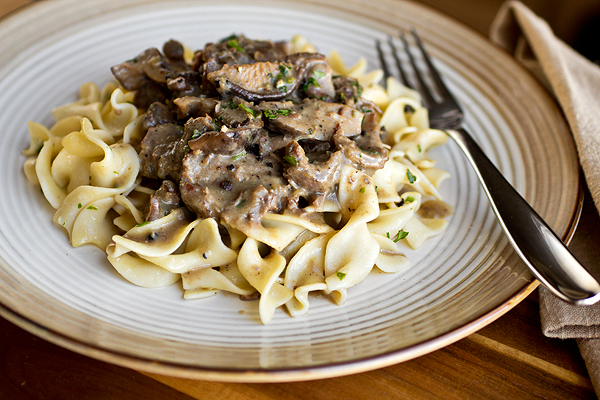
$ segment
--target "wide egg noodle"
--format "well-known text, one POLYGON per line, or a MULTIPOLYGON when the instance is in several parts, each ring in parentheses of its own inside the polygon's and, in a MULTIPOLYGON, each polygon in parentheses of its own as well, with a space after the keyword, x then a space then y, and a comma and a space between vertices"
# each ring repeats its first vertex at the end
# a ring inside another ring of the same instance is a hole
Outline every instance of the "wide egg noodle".
POLYGON ((259 242, 249 237, 244 243, 240 251, 237 262, 240 271, 246 280, 261 294, 259 302, 259 313, 262 324, 268 324, 272 319, 276 309, 289 301, 293 295, 293 291, 285 287, 278 282, 280 274, 284 271, 286 264, 285 258, 273 251, 264 258, 261 255, 259 249, 259 242))
POLYGON ((294 297, 287 302, 286 306, 290 314, 294 317, 305 315, 308 311, 309 307, 308 296, 311 291, 324 291, 328 288, 325 282, 325 251, 327 244, 333 233, 329 233, 312 239, 305 243, 289 262, 286 268, 284 280, 284 286, 294 291, 294 297))
POLYGON ((429 218, 425 219, 413 218, 408 220, 404 227, 404 231, 409 232, 405 239, 412 249, 419 249, 426 239, 437 235, 445 229, 448 223, 447 220, 439 218, 429 218))
POLYGON ((219 291, 225 291, 241 295, 249 296, 256 292, 255 288, 251 286, 241 273, 235 262, 218 267, 208 268, 196 268, 181 274, 184 292, 184 298, 189 299, 203 298, 219 291))
POLYGON ((58 209, 66 198, 67 194, 66 188, 60 187, 53 178, 51 170, 52 166, 52 162, 62 149, 62 139, 59 137, 54 137, 45 142, 35 162, 35 172, 42 191, 45 197, 53 208, 58 209))
POLYGON ((111 242, 114 235, 118 233, 118 230, 112 222, 107 216, 108 213, 116 203, 113 196, 99 199, 82 208, 73 223, 71 234, 71 242, 72 246, 77 247, 87 243, 95 245, 101 249, 105 250, 111 242))
POLYGON ((223 266, 236 261, 238 256, 237 252, 227 247, 223 242, 218 230, 218 226, 215 220, 210 218, 200 220, 196 220, 197 224, 193 228, 186 243, 184 252, 180 254, 171 254, 158 257, 154 257, 138 252, 139 256, 169 271, 176 273, 184 273, 196 268, 209 268, 223 266))
POLYGON ((409 220, 413 218, 421 203, 421 194, 416 192, 406 192, 402 194, 400 200, 404 203, 400 206, 396 206, 394 202, 386 204, 393 206, 391 207, 387 206, 386 209, 380 210, 378 217, 367 224, 367 227, 371 233, 375 233, 381 235, 391 237, 404 228, 404 227, 409 220))
POLYGON ((385 236, 374 234, 373 237, 380 244, 380 252, 375 262, 375 266, 382 271, 388 273, 396 273, 404 270, 410 267, 410 261, 403 253, 399 251, 397 243, 385 236))
POLYGON ((326 246, 325 261, 325 282, 327 286, 326 294, 332 293, 333 300, 340 303, 344 296, 343 291, 348 288, 362 281, 370 272, 379 253, 379 244, 371 235, 367 227, 367 223, 377 218, 379 211, 379 206, 374 184, 371 178, 363 172, 346 165, 342 170, 341 174, 338 197, 341 205, 342 221, 348 220, 344 226, 331 237, 326 246))
POLYGON ((117 235, 113 237, 113 243, 108 247, 107 252, 111 257, 116 257, 129 252, 135 253, 141 257, 146 257, 157 259, 161 257, 167 256, 173 253, 182 246, 190 233, 200 222, 200 219, 190 222, 186 217, 183 209, 179 208, 174 210, 167 215, 156 220, 138 225, 129 230, 123 235, 117 235))
POLYGON ((306 229, 318 233, 326 233, 333 229, 322 221, 317 221, 290 214, 281 214, 267 213, 263 218, 259 226, 241 227, 247 236, 259 241, 268 245, 277 251, 281 251, 288 245, 306 229))
POLYGON ((148 288, 157 288, 169 286, 176 282, 180 279, 180 274, 172 273, 145 260, 141 259, 129 254, 123 254, 117 257, 108 255, 108 260, 118 273, 127 280, 135 285, 148 288))

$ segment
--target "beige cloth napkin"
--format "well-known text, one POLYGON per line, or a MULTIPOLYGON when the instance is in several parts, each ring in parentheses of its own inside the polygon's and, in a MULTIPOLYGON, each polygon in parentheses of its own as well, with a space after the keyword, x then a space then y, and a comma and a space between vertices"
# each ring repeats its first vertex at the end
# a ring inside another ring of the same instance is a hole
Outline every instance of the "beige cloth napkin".
MULTIPOLYGON (((491 27, 490 39, 508 51, 537 77, 555 97, 562 109, 573 133, 585 177, 596 207, 600 207, 600 67, 586 59, 556 37, 547 23, 518 1, 507 1, 500 9, 491 27)), ((565 339, 576 338, 597 394, 600 393, 600 304, 584 307, 572 306, 556 298, 542 287, 540 293, 540 312, 543 331, 546 336, 565 339)), ((593 242, 591 251, 599 252, 600 236, 596 228, 594 232, 576 232, 576 235, 587 235, 587 243, 593 242), (590 235, 597 240, 590 240, 590 235)), ((600 276, 600 266, 588 265, 581 259, 582 263, 596 276, 600 276)), ((598 218, 598 211, 592 207, 588 212, 592 218, 598 218)))

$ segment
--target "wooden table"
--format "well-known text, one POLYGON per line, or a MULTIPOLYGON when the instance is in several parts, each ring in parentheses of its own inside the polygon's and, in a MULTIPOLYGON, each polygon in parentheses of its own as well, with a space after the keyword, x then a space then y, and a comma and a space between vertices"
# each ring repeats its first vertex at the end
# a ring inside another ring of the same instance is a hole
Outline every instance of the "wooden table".
MULTIPOLYGON (((541 331, 538 304, 538 293, 534 292, 506 315, 478 332, 452 345, 414 360, 382 369, 351 376, 308 382, 267 384, 238 384, 190 380, 144 373, 98 361, 69 351, 45 341, 0 318, 0 399, 221 399, 239 400, 246 399, 326 399, 465 398, 508 399, 547 398, 597 398, 574 340, 563 341, 544 337, 541 331)), ((597 229, 600 219, 590 197, 586 194, 582 219, 570 246, 575 254, 587 265, 600 265, 600 252, 596 249, 600 239, 597 229)), ((0 16, 31 2, 31 0, 1 0, 0 16)), ((475 18, 476 14, 471 10, 467 17, 475 18)), ((467 19, 462 22, 476 26, 474 22, 467 19)), ((486 9, 482 5, 482 14, 489 10, 489 3, 486 9)), ((483 18, 490 18, 488 12, 483 18)))

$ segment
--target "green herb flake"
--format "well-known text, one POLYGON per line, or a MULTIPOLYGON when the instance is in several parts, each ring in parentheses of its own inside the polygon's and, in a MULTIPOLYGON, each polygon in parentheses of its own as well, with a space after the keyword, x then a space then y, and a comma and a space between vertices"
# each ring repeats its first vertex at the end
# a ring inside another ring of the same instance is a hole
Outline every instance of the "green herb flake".
POLYGON ((388 232, 386 232, 386 236, 389 240, 390 238, 390 233, 388 232))
POLYGON ((140 223, 134 226, 138 227, 141 227, 146 225, 150 223, 150 221, 146 221, 141 223, 140 223))
POLYGON ((238 106, 238 107, 251 115, 252 115, 253 118, 256 117, 256 112, 253 110, 245 106, 244 104, 240 103, 238 106))
POLYGON ((242 52, 246 51, 244 49, 239 43, 236 39, 231 39, 227 41, 227 44, 229 48, 232 48, 238 51, 242 52))
POLYGON ((237 208, 241 208, 244 204, 245 203, 245 199, 242 199, 236 206, 237 208))
POLYGON ((83 207, 82 203, 79 203, 78 205, 78 209, 81 209, 83 207))
POLYGON ((274 119, 278 117, 279 115, 284 116, 285 116, 289 115, 292 111, 288 109, 278 109, 274 110, 264 110, 264 115, 269 119, 274 119))
POLYGON ((321 71, 314 70, 313 73, 314 76, 318 79, 322 78, 326 76, 326 73, 321 71))
POLYGON ((341 282, 346 276, 346 274, 338 271, 336 274, 336 275, 341 282))
POLYGON ((312 127, 308 129, 308 134, 311 135, 313 134, 314 130, 312 127))
POLYGON ((202 132, 198 129, 194 129, 192 134, 191 139, 195 139, 201 136, 202 134, 202 132))
POLYGON ((402 230, 399 230, 394 240, 393 239, 394 243, 395 243, 402 239, 406 238, 408 235, 410 233, 402 230))
POLYGON ((417 144, 417 149, 420 154, 422 151, 421 145, 419 144, 417 144))
POLYGON ((235 161, 247 155, 246 151, 241 151, 243 152, 236 154, 238 155, 233 156, 232 160, 235 161))
POLYGON ((303 91, 307 91, 310 86, 313 85, 317 87, 320 87, 319 83, 317 81, 314 77, 311 77, 307 79, 307 81, 303 87, 303 91))
POLYGON ((296 166, 298 163, 296 157, 292 155, 288 155, 283 157, 283 159, 289 164, 293 166, 296 166))
POLYGON ((359 191, 361 193, 365 193, 365 189, 366 191, 365 187, 361 187, 359 191))
POLYGON ((95 206, 91 205, 86 208, 89 210, 98 210, 95 206))
POLYGON ((407 169, 406 176, 408 180, 409 183, 411 184, 417 181, 417 177, 413 175, 409 169, 407 169))
POLYGON ((405 199, 405 202, 410 203, 414 202, 415 200, 415 198, 411 196, 407 196, 405 199))

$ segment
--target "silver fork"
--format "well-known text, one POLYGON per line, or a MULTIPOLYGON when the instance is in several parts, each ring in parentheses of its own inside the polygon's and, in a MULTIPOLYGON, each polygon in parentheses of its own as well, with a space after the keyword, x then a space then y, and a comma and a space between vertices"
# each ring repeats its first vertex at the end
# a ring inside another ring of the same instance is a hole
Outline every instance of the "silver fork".
MULTIPOLYGON (((463 127, 463 113, 458 103, 447 88, 425 49, 421 39, 413 28, 411 33, 428 69, 429 76, 436 87, 439 101, 428 87, 411 51, 404 33, 400 31, 400 39, 416 76, 417 88, 430 115, 430 127, 444 131, 457 143, 468 159, 476 173, 490 202, 492 208, 512 247, 529 268, 535 277, 559 298, 576 305, 584 305, 593 304, 600 299, 600 284, 576 259, 562 242, 543 220, 504 177, 484 153, 473 138, 463 127)), ((401 61, 393 41, 390 37, 388 41, 393 58, 400 73, 400 80, 407 86, 411 87, 407 78, 407 70, 401 61)), ((386 77, 392 76, 379 40, 376 45, 382 68, 386 77)))

